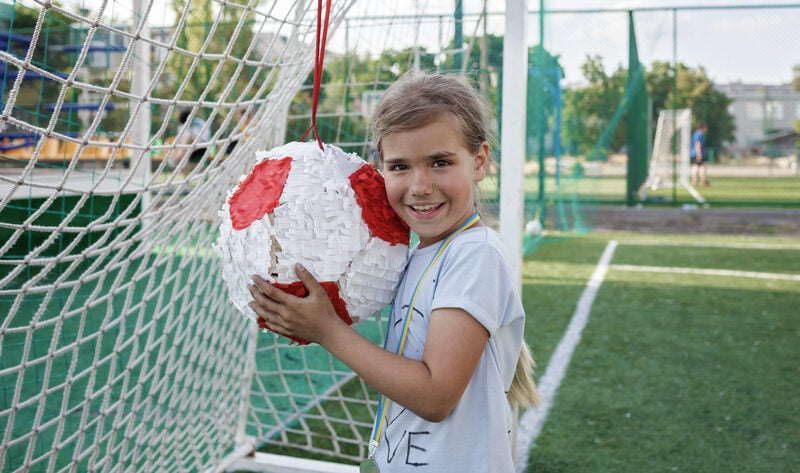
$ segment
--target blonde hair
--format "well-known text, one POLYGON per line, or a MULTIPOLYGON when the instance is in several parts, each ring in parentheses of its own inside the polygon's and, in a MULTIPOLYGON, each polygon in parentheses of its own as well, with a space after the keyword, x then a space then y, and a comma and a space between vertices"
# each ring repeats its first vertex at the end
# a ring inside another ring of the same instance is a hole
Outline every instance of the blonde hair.
POLYGON ((494 136, 491 126, 491 116, 487 102, 463 77, 451 75, 406 73, 384 92, 373 117, 372 130, 373 142, 383 158, 382 139, 392 133, 417 129, 442 118, 450 119, 460 132, 464 144, 470 152, 476 153, 484 141, 493 144, 494 136))
POLYGON ((541 404, 542 398, 536 386, 534 379, 534 372, 536 365, 531 352, 529 345, 523 340, 522 346, 516 367, 514 377, 508 393, 507 398, 512 407, 518 408, 533 407, 541 404))
MULTIPOLYGON (((379 103, 373 118, 372 133, 374 143, 382 161, 383 157, 382 139, 393 133, 417 129, 442 118, 449 119, 460 132, 463 143, 470 152, 477 153, 484 141, 494 146, 495 137, 492 128, 492 118, 489 105, 483 97, 462 77, 452 75, 407 73, 385 91, 379 103)), ((523 341, 513 380, 507 397, 511 405, 518 408, 538 405, 542 401, 533 377, 535 365, 529 346, 523 341)))
MULTIPOLYGON (((488 142, 491 149, 496 141, 493 126, 493 118, 489 104, 463 76, 422 73, 405 73, 384 92, 372 120, 372 140, 382 162, 383 156, 382 139, 393 133, 417 129, 443 118, 449 121, 460 133, 462 142, 471 153, 477 153, 484 142, 488 142)), ((474 185, 475 208, 484 217, 480 186, 474 185)), ((491 167, 494 162, 489 155, 491 167)))

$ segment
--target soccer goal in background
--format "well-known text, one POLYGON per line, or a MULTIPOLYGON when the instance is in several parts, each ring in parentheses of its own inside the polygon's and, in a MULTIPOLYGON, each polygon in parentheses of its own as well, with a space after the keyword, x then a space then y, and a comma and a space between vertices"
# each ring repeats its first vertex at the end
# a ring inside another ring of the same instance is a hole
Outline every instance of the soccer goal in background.
POLYGON ((650 161, 648 178, 639 190, 639 200, 646 200, 648 191, 679 186, 685 188, 699 204, 704 204, 705 200, 695 188, 690 184, 691 172, 690 153, 692 129, 691 124, 692 114, 690 109, 678 109, 674 110, 663 110, 659 112, 650 161))

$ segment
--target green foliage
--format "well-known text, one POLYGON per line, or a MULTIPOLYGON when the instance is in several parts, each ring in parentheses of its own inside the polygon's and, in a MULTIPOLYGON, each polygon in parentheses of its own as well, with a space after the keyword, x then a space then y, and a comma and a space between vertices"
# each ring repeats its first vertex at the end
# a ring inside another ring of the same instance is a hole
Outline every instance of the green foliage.
POLYGON ((800 91, 800 65, 797 65, 793 67, 793 80, 792 82, 795 90, 800 91))
MULTIPOLYGON (((181 14, 186 4, 186 0, 173 0, 171 4, 176 14, 177 48, 171 51, 166 60, 166 68, 154 94, 160 98, 195 102, 201 100, 210 104, 221 102, 235 103, 249 98, 246 93, 254 76, 266 81, 272 80, 271 70, 219 58, 225 56, 252 60, 253 65, 260 62, 257 51, 247 53, 254 36, 253 29, 256 19, 252 12, 246 17, 247 11, 228 2, 219 5, 212 2, 195 2, 189 10, 182 28, 178 29, 181 14), (218 16, 218 11, 222 20, 215 25, 211 19, 218 16)), ((32 52, 32 63, 45 70, 65 76, 73 72, 79 53, 75 51, 63 51, 64 46, 78 46, 84 43, 89 26, 47 7, 41 19, 41 32, 32 52)), ((46 127, 53 115, 44 105, 56 102, 59 96, 63 96, 66 103, 78 103, 80 92, 77 88, 44 79, 29 79, 24 81, 14 106, 14 115, 37 126, 46 127)), ((43 7, 30 8, 17 3, 8 25, 14 34, 32 36, 43 7)), ((102 87, 110 87, 117 71, 105 67, 99 68, 86 61, 76 73, 78 79, 102 87)), ((99 131, 104 132, 117 132, 125 127, 128 119, 127 100, 111 97, 117 109, 105 113, 99 131)), ((62 110, 57 119, 56 130, 60 132, 80 132, 83 126, 75 111, 62 110)), ((213 119, 215 128, 231 110, 220 109, 212 104, 196 112, 199 117, 213 119)), ((166 106, 161 106, 153 115, 154 121, 176 119, 176 114, 168 117, 166 106)), ((9 52, 22 59, 27 53, 27 45, 14 44, 9 52)), ((130 77, 125 76, 113 88, 126 92, 130 90, 130 77)), ((114 37, 96 36, 95 40, 117 44, 114 37)), ((112 64, 122 53, 109 51, 107 55, 112 64)), ((84 9, 81 14, 88 17, 94 16, 89 9, 84 9)), ((177 132, 177 124, 173 123, 171 129, 177 132)), ((158 58, 153 57, 151 62, 155 65, 158 58)), ((105 30, 98 30, 98 34, 106 34, 105 30)))
POLYGON ((727 111, 731 101, 725 94, 714 89, 713 84, 703 67, 693 69, 681 63, 677 64, 677 81, 671 63, 657 61, 653 63, 650 70, 646 74, 646 83, 653 102, 654 120, 660 110, 675 108, 691 108, 694 121, 705 121, 708 125, 707 143, 709 147, 720 149, 724 143, 734 139, 735 124, 733 116, 727 111))
MULTIPOLYGON (((259 69, 255 66, 208 56, 217 55, 260 61, 256 51, 247 52, 254 38, 253 27, 256 18, 242 15, 247 11, 227 2, 220 5, 210 2, 193 2, 182 29, 178 30, 176 45, 178 49, 172 51, 167 60, 166 69, 156 93, 161 97, 187 101, 224 102, 235 102, 248 99, 249 82, 257 75, 265 80, 271 80, 270 69, 259 69), (220 9, 221 21, 215 25, 213 19, 217 16, 216 9, 220 9), (202 56, 196 55, 202 51, 202 56)), ((223 116, 214 114, 216 105, 209 105, 205 108, 197 111, 197 116, 206 119, 211 118, 218 122, 231 110, 218 110, 223 116)), ((175 30, 180 25, 180 16, 186 4, 186 0, 172 0, 171 5, 176 17, 175 30)))
MULTIPOLYGON (((410 50, 385 53, 377 58, 346 54, 342 56, 327 56, 323 70, 316 123, 316 127, 322 141, 334 141, 350 143, 366 143, 369 138, 369 119, 362 114, 362 101, 366 99, 365 93, 376 90, 375 84, 388 84, 396 80, 399 74, 408 70, 413 54, 410 50)), ((311 117, 313 97, 313 70, 307 77, 301 89, 293 99, 290 108, 285 141, 299 140, 311 125, 311 117)), ((365 145, 342 146, 346 151, 355 152, 365 156, 369 151, 369 146, 365 145)), ((420 54, 421 61, 433 60, 423 50, 420 54)))
MULTIPOLYGON (((562 139, 567 145, 567 151, 573 154, 587 154, 599 139, 601 134, 606 128, 624 94, 627 81, 627 70, 620 67, 610 75, 605 71, 601 56, 589 56, 581 67, 587 85, 577 87, 564 91, 564 107, 563 118, 565 125, 562 132, 562 139)), ((611 149, 619 149, 625 142, 625 125, 621 122, 609 144, 611 149)))
MULTIPOLYGON (((467 75, 474 78, 478 84, 482 81, 486 86, 486 97, 490 104, 499 104, 500 82, 499 75, 503 65, 503 36, 487 34, 485 39, 486 43, 486 68, 481 67, 482 42, 480 38, 465 37, 465 42, 472 42, 472 46, 464 68, 467 75)), ((449 71, 458 70, 453 56, 447 55, 438 66, 438 70, 449 71)), ((454 45, 452 41, 447 45, 447 49, 453 49, 454 45)), ((428 70, 437 70, 435 66, 428 70)))
MULTIPOLYGON (((704 120, 709 126, 707 137, 709 147, 720 149, 725 142, 733 140, 735 128, 733 117, 727 110, 731 100, 724 94, 715 90, 703 67, 693 69, 683 64, 677 65, 677 80, 671 63, 655 61, 645 73, 645 84, 652 101, 653 125, 662 109, 691 108, 695 121, 704 120)), ((586 154, 597 141, 624 95, 628 72, 626 68, 618 67, 611 75, 605 71, 602 56, 589 56, 581 67, 586 84, 564 91, 563 138, 568 154, 586 154)), ((627 128, 623 120, 619 125, 609 145, 610 150, 618 150, 624 145, 627 128)))
MULTIPOLYGON (((32 43, 31 64, 51 73, 66 75, 72 72, 72 68, 76 58, 76 54, 64 54, 53 50, 50 46, 73 44, 77 32, 72 27, 74 20, 52 9, 47 8, 43 16, 38 40, 32 43)), ((50 119, 50 113, 42 109, 45 104, 54 103, 62 89, 57 83, 42 78, 26 79, 22 84, 14 108, 14 115, 37 126, 45 127, 50 119)), ((16 2, 13 16, 8 25, 11 33, 22 36, 33 37, 42 7, 31 8, 16 2)), ((20 59, 25 58, 28 53, 28 45, 12 42, 8 52, 20 59)), ((6 65, 6 71, 15 73, 18 71, 14 66, 6 65)), ((57 131, 67 131, 65 122, 57 126, 57 131)), ((7 82, 5 87, 9 87, 13 82, 7 82)), ((68 94, 66 102, 71 101, 68 94)))
MULTIPOLYGON (((338 56, 326 55, 319 100, 316 127, 322 140, 352 143, 344 149, 366 156, 369 152, 369 117, 361 113, 366 100, 370 99, 370 93, 383 90, 403 74, 417 69, 421 71, 454 71, 456 67, 453 56, 441 58, 423 47, 384 51, 377 57, 348 53, 338 56)), ((467 74, 476 86, 481 79, 485 77, 487 86, 486 96, 490 103, 496 103, 498 95, 498 81, 497 72, 502 64, 502 36, 487 35, 487 70, 480 70, 480 41, 476 39, 467 61, 467 74)), ((298 140, 310 126, 313 91, 313 71, 306 79, 301 89, 291 102, 286 137, 287 141, 298 140)))
POLYGON ((527 128, 526 157, 536 156, 545 152, 552 154, 552 142, 549 150, 545 151, 545 137, 549 136, 555 125, 556 108, 560 106, 561 97, 560 80, 565 76, 559 61, 559 56, 554 56, 539 45, 529 48, 528 61, 527 106, 527 128))

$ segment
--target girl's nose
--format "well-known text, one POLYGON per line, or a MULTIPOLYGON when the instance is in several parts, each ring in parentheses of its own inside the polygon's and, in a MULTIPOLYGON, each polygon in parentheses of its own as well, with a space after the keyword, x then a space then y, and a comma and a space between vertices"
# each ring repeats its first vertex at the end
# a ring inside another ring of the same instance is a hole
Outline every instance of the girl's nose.
POLYGON ((423 171, 419 171, 414 173, 412 179, 410 187, 411 194, 415 196, 423 196, 431 194, 433 188, 431 179, 428 172, 423 171))

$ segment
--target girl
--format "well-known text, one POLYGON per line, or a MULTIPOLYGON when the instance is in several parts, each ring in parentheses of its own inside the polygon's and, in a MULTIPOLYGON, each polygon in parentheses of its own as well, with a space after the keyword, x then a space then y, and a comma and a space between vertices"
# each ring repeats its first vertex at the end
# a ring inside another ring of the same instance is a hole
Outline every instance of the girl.
POLYGON ((384 347, 376 346, 339 319, 320 284, 299 264, 296 273, 310 293, 306 298, 292 297, 254 276, 252 309, 278 332, 316 342, 342 361, 381 394, 368 459, 361 465, 361 472, 513 472, 512 414, 507 398, 519 359, 524 399, 535 400, 536 392, 530 376, 531 360, 523 341, 525 315, 517 288, 503 255, 500 237, 480 220, 475 203, 475 185, 485 177, 490 161, 489 109, 473 88, 458 77, 439 75, 406 75, 390 87, 383 96, 374 117, 374 136, 391 206, 419 237, 395 296, 384 347))

